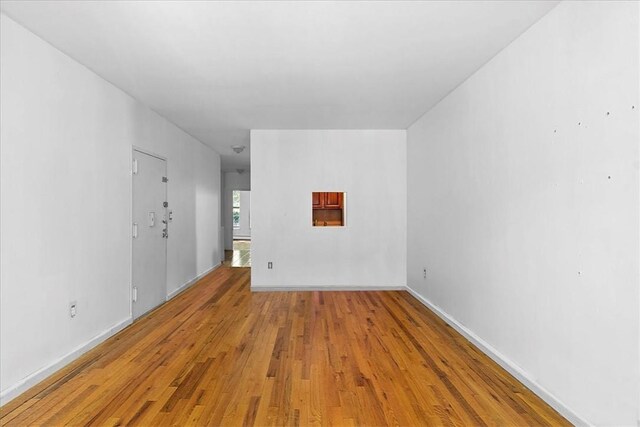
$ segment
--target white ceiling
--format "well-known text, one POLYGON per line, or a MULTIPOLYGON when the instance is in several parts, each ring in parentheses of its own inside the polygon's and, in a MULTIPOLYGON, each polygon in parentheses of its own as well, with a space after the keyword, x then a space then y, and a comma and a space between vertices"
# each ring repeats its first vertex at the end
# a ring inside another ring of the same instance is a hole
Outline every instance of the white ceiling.
POLYGON ((361 128, 366 129, 406 128, 476 70, 558 3, 550 1, 311 2, 81 1, 50 1, 28 2, 2 1, 2 10, 9 16, 69 55, 155 110, 221 154, 224 170, 249 167, 249 149, 237 156, 229 147, 236 144, 249 146, 249 129, 361 128))

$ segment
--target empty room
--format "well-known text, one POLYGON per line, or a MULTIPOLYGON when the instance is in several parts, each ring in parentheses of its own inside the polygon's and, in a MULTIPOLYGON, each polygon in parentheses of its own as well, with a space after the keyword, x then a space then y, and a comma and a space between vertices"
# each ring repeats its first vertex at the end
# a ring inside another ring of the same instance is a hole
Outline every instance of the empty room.
POLYGON ((0 426, 388 426, 640 426, 640 1, 10 1, 0 0, 0 426))

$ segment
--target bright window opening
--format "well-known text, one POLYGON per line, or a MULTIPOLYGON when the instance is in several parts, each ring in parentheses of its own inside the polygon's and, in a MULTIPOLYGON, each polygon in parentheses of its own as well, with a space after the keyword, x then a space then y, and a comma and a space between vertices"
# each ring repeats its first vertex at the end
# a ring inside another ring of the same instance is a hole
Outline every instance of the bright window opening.
POLYGON ((233 191, 232 197, 233 199, 232 217, 233 219, 233 228, 237 228, 236 229, 240 227, 240 191, 233 191))

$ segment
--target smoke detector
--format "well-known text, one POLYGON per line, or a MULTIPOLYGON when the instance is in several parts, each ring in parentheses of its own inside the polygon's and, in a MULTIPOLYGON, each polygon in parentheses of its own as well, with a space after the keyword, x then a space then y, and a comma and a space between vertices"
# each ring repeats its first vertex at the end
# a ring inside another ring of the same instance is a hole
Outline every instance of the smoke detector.
POLYGON ((235 145, 231 147, 235 153, 239 154, 240 153, 245 149, 245 146, 235 145))

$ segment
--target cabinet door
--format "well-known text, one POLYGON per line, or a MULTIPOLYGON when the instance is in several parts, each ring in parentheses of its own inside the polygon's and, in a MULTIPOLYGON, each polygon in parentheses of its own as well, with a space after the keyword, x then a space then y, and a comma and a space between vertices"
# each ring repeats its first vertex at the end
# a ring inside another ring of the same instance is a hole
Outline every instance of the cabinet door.
POLYGON ((324 205, 325 193, 319 192, 313 192, 312 195, 312 205, 313 209, 320 209, 324 208, 324 205))
POLYGON ((329 193, 325 193, 325 208, 332 209, 337 209, 342 208, 342 199, 343 193, 339 192, 327 192, 329 193))

